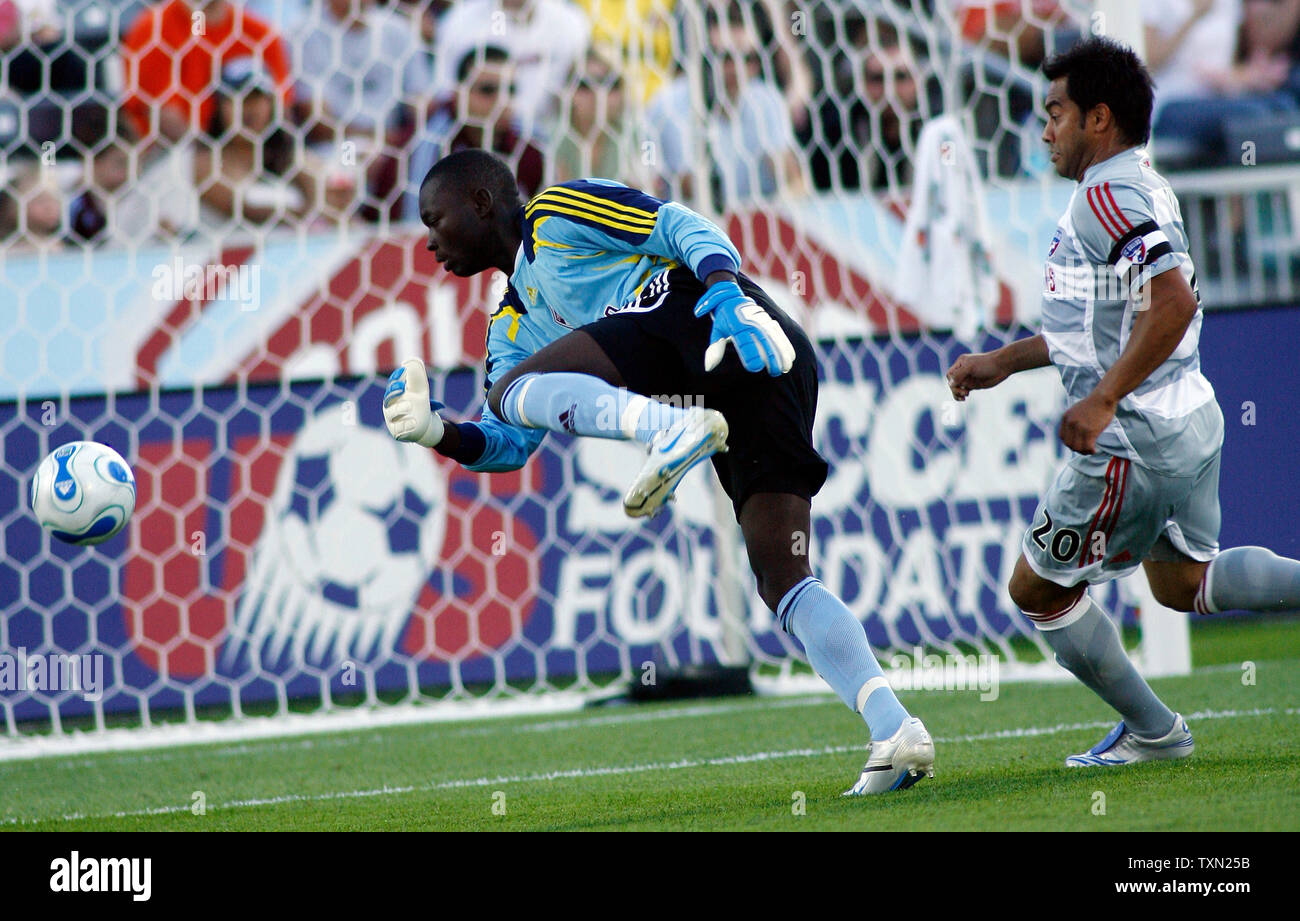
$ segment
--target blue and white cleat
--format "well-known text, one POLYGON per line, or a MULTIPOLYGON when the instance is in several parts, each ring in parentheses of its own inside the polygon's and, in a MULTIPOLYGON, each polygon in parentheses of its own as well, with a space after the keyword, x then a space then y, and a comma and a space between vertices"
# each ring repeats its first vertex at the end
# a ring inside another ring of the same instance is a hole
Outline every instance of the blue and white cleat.
POLYGON ((649 456, 624 496, 624 510, 629 517, 653 516, 671 498, 681 480, 694 465, 719 452, 725 452, 729 428, 724 416, 716 410, 693 407, 676 423, 654 436, 649 449, 649 456))
POLYGON ((910 716, 889 740, 871 742, 868 760, 857 782, 843 796, 871 795, 909 788, 923 778, 934 776, 935 748, 931 737, 920 719, 910 716))
POLYGON ((1180 759, 1192 755, 1194 750, 1193 738, 1183 717, 1175 713, 1175 722, 1169 733, 1157 739, 1144 739, 1131 732, 1122 721, 1100 742, 1087 752, 1068 756, 1065 762, 1066 767, 1118 766, 1147 761, 1180 759))

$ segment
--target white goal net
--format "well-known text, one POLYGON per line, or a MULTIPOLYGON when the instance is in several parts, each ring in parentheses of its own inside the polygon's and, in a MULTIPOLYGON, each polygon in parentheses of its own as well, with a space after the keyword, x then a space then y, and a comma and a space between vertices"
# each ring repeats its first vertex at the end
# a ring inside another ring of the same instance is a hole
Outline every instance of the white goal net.
MULTIPOLYGON (((447 704, 537 704, 588 697, 665 667, 744 662, 776 685, 804 670, 802 653, 758 600, 729 515, 706 466, 688 476, 670 513, 647 523, 624 518, 619 497, 637 453, 625 444, 551 436, 521 472, 483 476, 387 437, 379 408, 385 374, 406 356, 423 356, 452 418, 473 417, 482 399, 484 333, 503 278, 454 279, 437 266, 409 209, 413 186, 434 158, 457 146, 490 144, 508 156, 526 193, 552 181, 599 174, 688 202, 728 230, 753 276, 810 332, 822 361, 816 440, 833 470, 815 505, 810 559, 824 581, 862 620, 881 660, 925 654, 999 657, 1004 677, 1052 672, 1043 646, 1004 590, 1026 525, 1063 452, 1054 434, 1063 398, 1053 370, 1021 375, 962 406, 951 401, 942 374, 956 355, 1028 334, 1036 323, 1042 258, 1071 187, 1051 175, 1040 149, 1041 55, 1098 26, 1092 9, 1066 2, 581 0, 229 2, 39 0, 0 4, 7 93, 0 103, 0 754, 87 730, 223 723, 281 732, 300 714, 430 714, 447 704), (39 529, 26 494, 41 457, 77 438, 109 443, 134 467, 138 509, 124 533, 97 548, 71 548, 39 529)), ((1132 626, 1137 590, 1112 585, 1100 600, 1132 626)))

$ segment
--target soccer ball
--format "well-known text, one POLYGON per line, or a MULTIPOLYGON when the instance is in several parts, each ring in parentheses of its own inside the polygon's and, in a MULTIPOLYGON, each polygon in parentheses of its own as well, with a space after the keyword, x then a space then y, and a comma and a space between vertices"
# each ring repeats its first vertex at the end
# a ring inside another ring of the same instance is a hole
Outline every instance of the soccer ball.
POLYGON ((77 441, 59 446, 41 462, 32 481, 30 499, 37 521, 61 541, 77 545, 99 544, 120 532, 134 511, 136 500, 136 485, 131 469, 120 455, 109 446, 95 442, 77 441))

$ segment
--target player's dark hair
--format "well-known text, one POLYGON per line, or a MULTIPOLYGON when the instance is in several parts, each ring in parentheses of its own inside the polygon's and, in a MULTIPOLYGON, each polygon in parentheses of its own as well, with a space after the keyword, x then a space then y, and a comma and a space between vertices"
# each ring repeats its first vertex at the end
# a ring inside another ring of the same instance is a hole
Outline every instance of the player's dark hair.
POLYGON ((1093 36, 1048 59, 1043 65, 1043 73, 1050 81, 1065 77, 1068 96, 1085 114, 1099 104, 1106 103, 1124 140, 1134 144, 1146 144, 1149 139, 1154 94, 1152 79, 1144 64, 1128 46, 1102 36, 1093 36))
POLYGON ((487 45, 473 48, 468 51, 458 60, 456 68, 456 79, 458 83, 463 83, 473 68, 487 63, 503 63, 509 61, 510 57, 509 52, 503 47, 495 45, 487 45))
POLYGON ((491 152, 478 148, 467 148, 452 153, 438 161, 428 172, 421 183, 421 193, 434 182, 450 182, 454 187, 467 192, 477 188, 486 188, 510 211, 522 205, 516 178, 507 163, 491 152))

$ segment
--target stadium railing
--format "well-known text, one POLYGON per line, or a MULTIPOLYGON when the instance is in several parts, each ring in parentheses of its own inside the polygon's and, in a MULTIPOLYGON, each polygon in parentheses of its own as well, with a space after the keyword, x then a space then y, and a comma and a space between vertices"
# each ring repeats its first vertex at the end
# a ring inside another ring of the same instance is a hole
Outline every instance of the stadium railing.
POLYGON ((1292 165, 1264 165, 1171 174, 1170 181, 1180 200, 1203 302, 1211 309, 1298 303, 1300 299, 1300 164, 1292 165))

